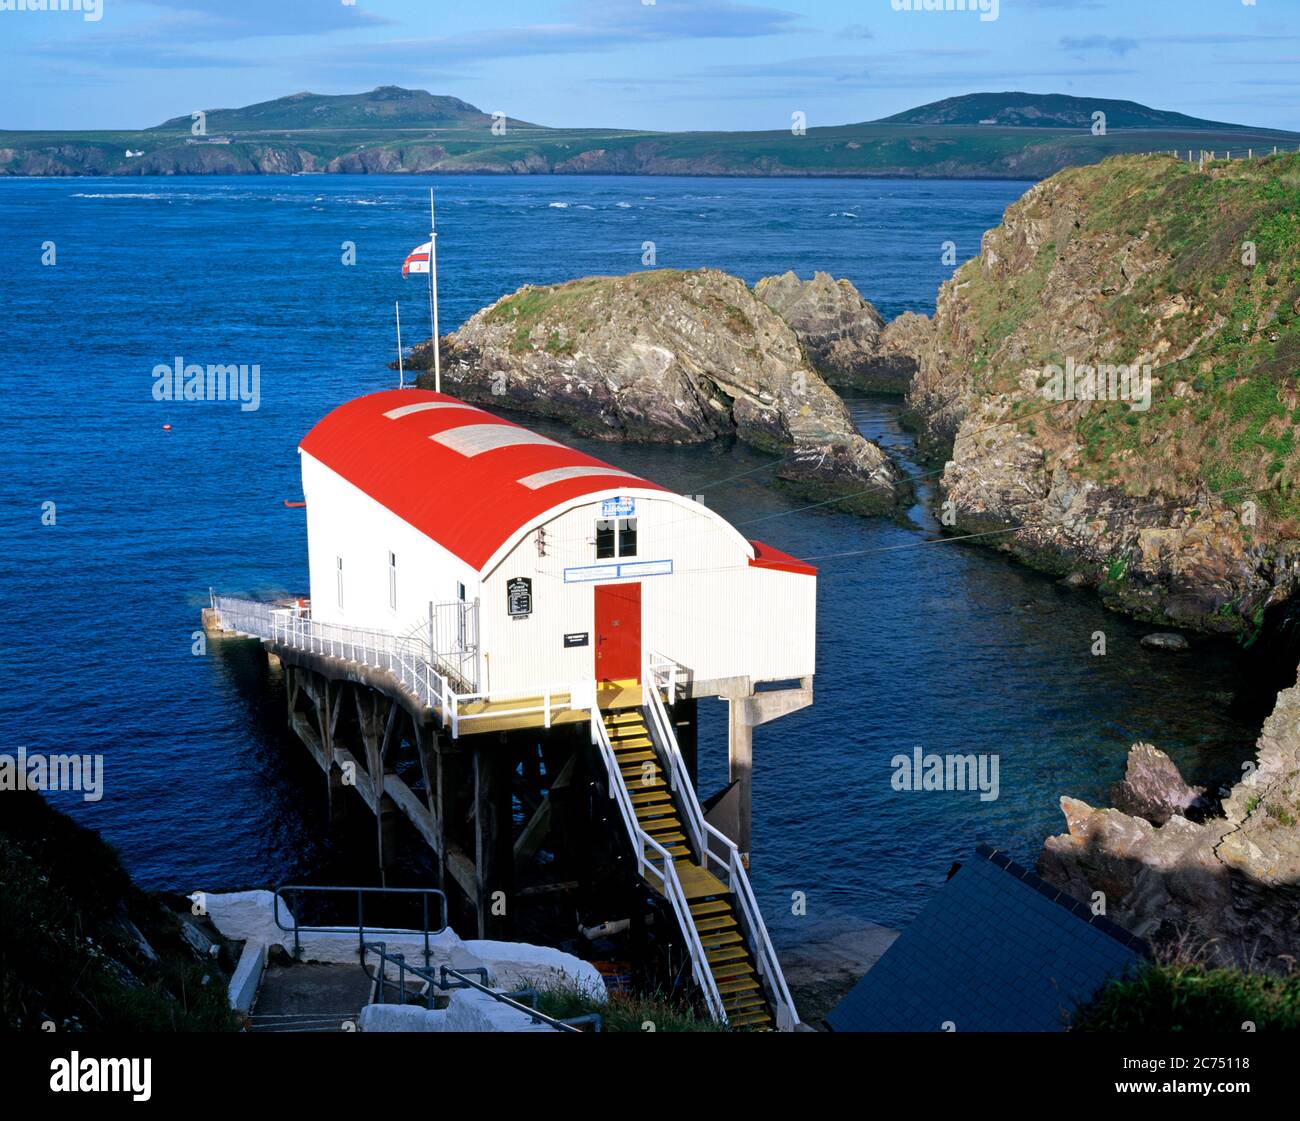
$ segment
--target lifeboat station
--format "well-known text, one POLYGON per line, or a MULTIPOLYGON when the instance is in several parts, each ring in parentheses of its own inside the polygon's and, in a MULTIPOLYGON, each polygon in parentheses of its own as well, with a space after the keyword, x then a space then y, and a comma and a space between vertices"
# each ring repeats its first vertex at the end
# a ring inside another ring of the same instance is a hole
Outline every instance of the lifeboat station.
POLYGON ((505 937, 535 908, 620 941, 628 959, 659 985, 691 985, 710 1015, 738 1027, 793 1029, 799 1022, 747 876, 751 846, 751 769, 754 727, 811 704, 815 657, 816 570, 743 534, 707 506, 449 395, 398 388, 359 397, 322 418, 299 444, 308 541, 310 597, 270 603, 214 594, 204 622, 211 634, 258 639, 285 683, 290 725, 324 772, 332 819, 363 803, 375 822, 380 867, 391 866, 403 818, 434 853, 439 887, 480 937, 505 937), (729 785, 703 801, 696 792, 698 703, 709 698, 727 703, 729 785))

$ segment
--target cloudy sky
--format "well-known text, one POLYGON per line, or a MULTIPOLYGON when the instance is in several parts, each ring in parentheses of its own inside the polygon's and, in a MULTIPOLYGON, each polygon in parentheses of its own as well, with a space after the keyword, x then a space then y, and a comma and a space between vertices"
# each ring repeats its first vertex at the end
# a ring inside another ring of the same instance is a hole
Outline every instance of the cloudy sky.
POLYGON ((102 18, 92 22, 73 12, 0 11, 0 58, 9 95, 0 102, 0 128, 138 128, 199 109, 239 106, 302 90, 340 94, 392 83, 456 95, 485 109, 548 125, 675 129, 788 128, 791 111, 803 110, 810 126, 869 120, 938 98, 982 90, 1022 90, 1129 99, 1214 119, 1300 130, 1300 0, 1001 0, 996 20, 967 13, 894 11, 890 0, 493 0, 102 0, 102 18))

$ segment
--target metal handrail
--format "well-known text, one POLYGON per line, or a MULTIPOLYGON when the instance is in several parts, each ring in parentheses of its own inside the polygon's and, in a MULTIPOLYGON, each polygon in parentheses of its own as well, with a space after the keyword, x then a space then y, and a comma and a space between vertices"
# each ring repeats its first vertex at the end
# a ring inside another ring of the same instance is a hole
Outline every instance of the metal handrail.
POLYGON ((674 858, 665 847, 642 829, 632 804, 629 792, 598 707, 592 707, 591 712, 592 741, 598 747, 608 775, 611 796, 618 804, 625 828, 636 854, 638 874, 646 879, 657 878, 664 894, 671 904, 686 942, 694 976, 715 1019, 727 1023, 725 1008, 677 872, 674 858), (661 868, 645 855, 648 847, 662 863, 661 868))
POLYGON ((443 964, 438 974, 433 973, 431 967, 421 967, 407 963, 403 953, 388 953, 386 942, 370 942, 363 945, 363 955, 373 953, 380 959, 375 976, 377 997, 373 1003, 383 1003, 387 985, 386 966, 392 964, 398 967, 398 1006, 406 1005, 406 973, 426 982, 430 988, 436 987, 445 991, 457 988, 471 988, 484 993, 503 1004, 527 1015, 536 1023, 547 1025, 558 1031, 569 1033, 580 1033, 578 1024, 592 1024, 595 1032, 601 1032, 604 1020, 598 1012, 562 1019, 553 1018, 515 998, 526 997, 535 1001, 540 993, 531 988, 505 994, 486 985, 488 974, 486 968, 477 968, 464 972, 443 964), (472 980, 466 972, 478 972, 483 978, 484 984, 472 980), (453 976, 457 980, 449 981, 448 976, 453 976))
POLYGON ((359 953, 364 963, 366 926, 364 912, 364 900, 366 895, 422 895, 422 920, 423 952, 427 967, 431 962, 430 936, 444 933, 448 927, 447 896, 441 889, 408 887, 348 886, 287 884, 275 887, 273 894, 273 918, 278 928, 294 936, 294 959, 301 956, 300 932, 345 934, 358 933, 359 953), (357 926, 336 927, 303 924, 293 914, 293 926, 286 926, 281 921, 280 906, 284 893, 290 891, 313 893, 327 893, 352 892, 356 894, 357 926), (429 924, 429 897, 437 897, 441 904, 440 927, 432 928, 429 924))
POLYGON ((671 697, 675 689, 676 664, 667 659, 646 656, 643 698, 668 759, 669 770, 674 776, 674 789, 680 791, 682 805, 706 870, 711 863, 717 866, 723 879, 736 897, 756 961, 759 975, 767 979, 775 1008, 778 1030, 792 1030, 800 1021, 738 849, 732 840, 705 820, 703 810, 690 779, 659 690, 659 675, 667 672, 669 679, 665 686, 671 697), (725 860, 712 850, 715 842, 723 848, 725 860))
MULTIPOLYGON (((518 705, 468 713, 464 707, 479 702, 498 703, 513 697, 530 700, 539 694, 537 688, 512 692, 474 691, 474 686, 447 659, 453 657, 463 659, 477 650, 434 652, 421 631, 425 624, 415 626, 405 635, 314 620, 291 607, 213 594, 210 599, 224 629, 310 653, 342 659, 389 672, 457 738, 462 722, 541 713, 548 728, 558 712, 585 712, 583 681, 540 686, 540 704, 518 705)), ((443 607, 472 608, 458 602, 443 607)))

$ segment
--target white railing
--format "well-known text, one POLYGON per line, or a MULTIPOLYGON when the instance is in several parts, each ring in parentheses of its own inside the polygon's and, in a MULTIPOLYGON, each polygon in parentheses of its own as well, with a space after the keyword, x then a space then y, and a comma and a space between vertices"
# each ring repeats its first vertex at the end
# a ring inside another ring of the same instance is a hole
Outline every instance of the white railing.
POLYGON ((423 705, 431 709, 456 738, 463 723, 479 720, 542 714, 544 727, 550 727, 556 714, 566 711, 587 712, 594 707, 595 681, 555 684, 520 692, 474 692, 469 668, 478 651, 474 649, 432 650, 428 637, 446 633, 438 618, 466 621, 467 633, 476 639, 476 615, 473 604, 459 603, 433 606, 430 624, 420 623, 405 635, 314 620, 300 608, 213 594, 210 600, 224 630, 265 640, 281 646, 388 671, 423 705))
POLYGON ((642 829, 600 711, 594 704, 591 709, 591 740, 598 748, 607 771, 611 797, 618 805, 627 834, 636 855, 638 874, 652 883, 657 883, 673 909, 686 942, 695 980, 703 993, 712 1017, 723 1023, 727 1022, 725 1008, 677 872, 674 859, 667 849, 642 829), (653 858, 647 855, 647 849, 654 854, 653 858))
POLYGON ((643 675, 643 698, 657 741, 663 746, 671 779, 671 789, 679 795, 677 801, 705 869, 718 876, 731 890, 734 895, 759 976, 765 979, 774 1008, 777 1030, 790 1031, 800 1022, 750 883, 743 861, 735 844, 724 834, 707 822, 690 778, 660 692, 662 687, 673 703, 680 668, 675 662, 657 655, 647 655, 643 675))

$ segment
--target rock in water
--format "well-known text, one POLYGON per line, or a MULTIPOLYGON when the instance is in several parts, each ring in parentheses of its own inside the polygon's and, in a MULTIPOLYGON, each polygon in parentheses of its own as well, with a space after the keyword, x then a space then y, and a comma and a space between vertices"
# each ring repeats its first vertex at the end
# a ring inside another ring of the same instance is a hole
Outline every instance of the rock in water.
MULTIPOLYGON (((611 440, 699 444, 726 435, 789 458, 781 467, 782 477, 808 487, 821 497, 845 496, 843 505, 859 512, 892 512, 907 489, 886 454, 858 434, 845 404, 806 361, 795 333, 738 279, 713 269, 686 271, 657 270, 616 277, 590 277, 551 287, 528 286, 482 310, 442 342, 443 387, 467 400, 565 421, 584 434, 611 440)), ((428 343, 415 350, 412 364, 428 366, 428 343)), ((425 372, 418 384, 430 388, 432 379, 425 372)))
POLYGON ((1111 788, 1111 800, 1116 808, 1128 814, 1139 816, 1155 825, 1163 825, 1176 814, 1184 816, 1191 810, 1208 808, 1203 787, 1192 787, 1184 781, 1177 767, 1166 754, 1150 744, 1140 743, 1131 747, 1127 763, 1125 778, 1111 788))
MULTIPOLYGON (((1174 940, 1189 934, 1211 961, 1284 972, 1293 969, 1300 947, 1300 687, 1282 690, 1257 742, 1256 764, 1222 801, 1223 815, 1195 823, 1175 812, 1161 826, 1121 809, 1098 809, 1068 796, 1060 799, 1069 833, 1048 838, 1038 861, 1038 872, 1049 882, 1088 903, 1095 891, 1105 893, 1107 916, 1140 936, 1174 940)), ((1155 804, 1183 800, 1196 789, 1187 786, 1170 763, 1147 745, 1135 746, 1122 796, 1142 800, 1141 812, 1156 813, 1155 804)))
POLYGON ((1187 650, 1189 646, 1188 640, 1183 636, 1176 633, 1163 632, 1146 635, 1140 640, 1143 647, 1150 649, 1178 652, 1187 650))
POLYGON ((816 272, 811 280, 803 281, 793 271, 759 280, 754 293, 788 323, 802 343, 811 365, 832 385, 876 392, 905 393, 918 363, 915 344, 909 333, 918 319, 928 323, 925 317, 912 315, 905 327, 886 340, 888 329, 879 313, 847 279, 834 280, 828 273, 816 272))

